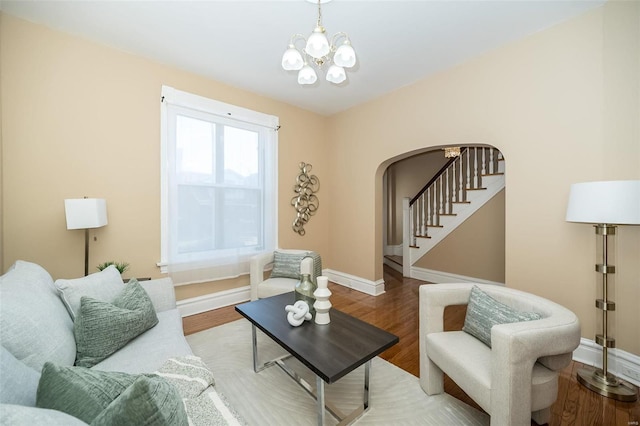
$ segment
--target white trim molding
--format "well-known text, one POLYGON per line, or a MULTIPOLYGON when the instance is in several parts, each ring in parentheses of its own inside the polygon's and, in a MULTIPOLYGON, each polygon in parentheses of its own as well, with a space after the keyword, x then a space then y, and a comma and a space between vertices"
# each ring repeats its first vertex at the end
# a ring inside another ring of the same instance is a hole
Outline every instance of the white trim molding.
POLYGON ((369 295, 376 296, 385 293, 384 280, 373 281, 367 280, 363 278, 340 272, 328 269, 324 269, 323 274, 328 277, 331 282, 362 292, 369 295))
POLYGON ((248 301, 250 300, 250 285, 237 288, 231 289, 205 295, 177 301, 177 307, 182 317, 189 316, 208 311, 236 304, 248 301))
MULTIPOLYGON (((608 349, 608 371, 625 381, 632 383, 636 386, 640 386, 640 356, 618 349, 608 349)), ((602 347, 590 339, 582 338, 580 344, 573 354, 573 360, 580 362, 591 367, 602 368, 602 347)))
POLYGON ((410 269, 412 278, 414 278, 432 283, 472 283, 496 285, 501 286, 505 286, 505 283, 491 281, 472 277, 466 276, 440 271, 438 271, 422 268, 412 266, 410 269))

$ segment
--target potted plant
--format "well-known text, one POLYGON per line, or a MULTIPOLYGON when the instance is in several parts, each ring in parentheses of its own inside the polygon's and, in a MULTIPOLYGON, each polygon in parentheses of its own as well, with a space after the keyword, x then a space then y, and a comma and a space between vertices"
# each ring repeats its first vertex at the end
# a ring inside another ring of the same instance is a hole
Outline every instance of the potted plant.
POLYGON ((122 274, 130 267, 129 263, 123 262, 119 262, 109 261, 98 265, 97 268, 100 272, 101 271, 108 267, 112 265, 114 265, 118 271, 122 274))

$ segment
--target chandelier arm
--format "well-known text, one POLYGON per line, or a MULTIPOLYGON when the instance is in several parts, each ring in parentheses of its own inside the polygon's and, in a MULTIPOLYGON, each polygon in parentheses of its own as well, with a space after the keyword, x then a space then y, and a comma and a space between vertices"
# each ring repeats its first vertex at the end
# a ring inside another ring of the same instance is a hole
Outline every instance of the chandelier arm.
MULTIPOLYGON (((306 43, 306 39, 302 34, 298 33, 293 35, 292 35, 290 39, 290 45, 294 46, 295 48, 295 43, 299 40, 305 41, 303 42, 306 43)), ((304 47, 302 50, 304 51, 304 47)))
POLYGON ((331 39, 331 44, 332 50, 335 50, 337 42, 340 38, 340 37, 344 37, 346 40, 346 41, 350 43, 350 39, 347 33, 343 32, 339 32, 335 34, 334 34, 331 39))

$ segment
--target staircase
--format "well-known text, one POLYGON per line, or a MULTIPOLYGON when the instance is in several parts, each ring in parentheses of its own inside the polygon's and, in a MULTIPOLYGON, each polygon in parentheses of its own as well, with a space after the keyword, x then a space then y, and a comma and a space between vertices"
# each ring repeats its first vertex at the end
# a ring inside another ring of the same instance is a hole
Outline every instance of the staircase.
POLYGON ((505 187, 503 155, 496 149, 489 147, 468 147, 461 150, 460 156, 451 159, 423 188, 413 199, 405 198, 403 204, 403 276, 411 277, 411 266, 505 187))

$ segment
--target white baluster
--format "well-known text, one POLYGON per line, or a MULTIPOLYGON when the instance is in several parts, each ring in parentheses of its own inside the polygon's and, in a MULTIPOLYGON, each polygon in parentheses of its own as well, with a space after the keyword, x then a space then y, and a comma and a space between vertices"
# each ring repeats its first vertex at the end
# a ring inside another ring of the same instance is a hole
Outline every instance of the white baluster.
POLYGON ((471 178, 470 173, 471 167, 470 162, 471 158, 470 151, 471 153, 471 148, 467 148, 467 159, 466 180, 466 188, 469 189, 471 188, 471 178))
POLYGON ((482 150, 482 170, 481 175, 484 176, 486 175, 486 148, 483 147, 482 150))
POLYGON ((474 147, 474 188, 479 188, 478 173, 478 164, 477 147, 474 147))
POLYGON ((427 224, 433 226, 433 205, 431 202, 431 186, 427 188, 427 224))
POLYGON ((490 174, 495 174, 494 155, 494 148, 490 148, 489 150, 490 156, 490 174))
POLYGON ((444 212, 443 193, 443 180, 441 175, 438 179, 439 183, 439 212, 441 216, 444 212))
MULTIPOLYGON (((458 187, 460 192, 458 197, 461 202, 465 201, 464 194, 464 181, 463 183, 464 169, 463 158, 462 155, 459 159, 459 185, 458 187)), ((466 152, 466 151, 462 153, 463 156, 466 152)))
POLYGON ((450 195, 449 174, 449 168, 447 168, 445 172, 446 186, 446 190, 445 195, 446 199, 445 204, 445 212, 450 214, 451 213, 450 200, 450 195))
POLYGON ((421 208, 422 212, 421 223, 421 236, 426 236, 426 227, 425 208, 425 201, 424 192, 421 197, 421 208))
POLYGON ((452 201, 453 203, 457 202, 457 189, 456 185, 457 181, 456 166, 457 161, 452 162, 452 201))

